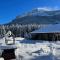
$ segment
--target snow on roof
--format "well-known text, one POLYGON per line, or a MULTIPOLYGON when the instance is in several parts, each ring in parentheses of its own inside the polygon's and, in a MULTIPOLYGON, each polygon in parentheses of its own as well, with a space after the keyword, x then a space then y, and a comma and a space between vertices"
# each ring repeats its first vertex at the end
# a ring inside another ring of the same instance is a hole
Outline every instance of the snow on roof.
POLYGON ((41 28, 30 33, 59 33, 60 31, 60 24, 49 24, 49 25, 41 28))

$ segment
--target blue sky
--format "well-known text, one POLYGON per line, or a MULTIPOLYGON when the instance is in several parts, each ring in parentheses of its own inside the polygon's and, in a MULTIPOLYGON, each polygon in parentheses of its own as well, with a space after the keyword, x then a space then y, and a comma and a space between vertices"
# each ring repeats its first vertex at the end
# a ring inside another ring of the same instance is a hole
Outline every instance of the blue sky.
POLYGON ((45 7, 55 9, 60 9, 60 0, 0 0, 0 24, 2 24, 7 23, 11 21, 18 15, 20 15, 26 12, 30 11, 34 8, 41 7, 45 7))

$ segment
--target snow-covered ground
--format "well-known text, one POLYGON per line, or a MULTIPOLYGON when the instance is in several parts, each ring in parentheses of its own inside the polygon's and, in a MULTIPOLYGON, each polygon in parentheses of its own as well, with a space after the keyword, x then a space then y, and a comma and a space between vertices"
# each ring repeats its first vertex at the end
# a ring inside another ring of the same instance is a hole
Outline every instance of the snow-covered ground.
POLYGON ((19 39, 19 38, 16 38, 17 40, 16 40, 16 44, 18 48, 16 49, 15 54, 16 54, 17 60, 21 59, 21 60, 56 60, 58 58, 60 59, 59 57, 60 56, 60 51, 59 48, 60 48, 60 45, 59 45, 60 43, 59 43, 60 41, 59 42, 48 42, 48 41, 44 41, 44 42, 38 40, 27 40, 23 38, 22 39, 21 38, 19 39), (59 46, 57 47, 57 46, 59 46), (59 52, 58 51, 59 51, 59 52), (58 53, 59 53, 59 54, 58 53))
POLYGON ((0 58, 0 60, 4 60, 4 58, 0 58))
POLYGON ((14 60, 60 60, 60 41, 54 42, 43 41, 35 40, 27 40, 23 38, 19 37, 15 38, 15 41, 16 39, 15 43, 17 47, 17 49, 15 51, 16 59, 14 60))

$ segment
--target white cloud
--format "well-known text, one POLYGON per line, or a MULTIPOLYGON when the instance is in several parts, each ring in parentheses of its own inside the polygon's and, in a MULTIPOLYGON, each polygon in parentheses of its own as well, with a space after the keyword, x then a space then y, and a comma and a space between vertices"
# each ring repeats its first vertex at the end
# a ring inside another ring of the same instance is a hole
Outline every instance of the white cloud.
POLYGON ((59 7, 55 6, 56 7, 38 7, 38 10, 42 10, 49 11, 59 10, 59 7))
POLYGON ((50 11, 52 9, 45 7, 39 7, 38 10, 43 10, 50 11))

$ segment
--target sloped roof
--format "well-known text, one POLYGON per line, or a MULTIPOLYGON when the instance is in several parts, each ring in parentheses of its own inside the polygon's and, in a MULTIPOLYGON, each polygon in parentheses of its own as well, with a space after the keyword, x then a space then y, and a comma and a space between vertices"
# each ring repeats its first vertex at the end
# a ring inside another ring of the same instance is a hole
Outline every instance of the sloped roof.
POLYGON ((30 33, 59 33, 60 31, 60 24, 50 24, 46 26, 39 29, 32 32, 30 33))

